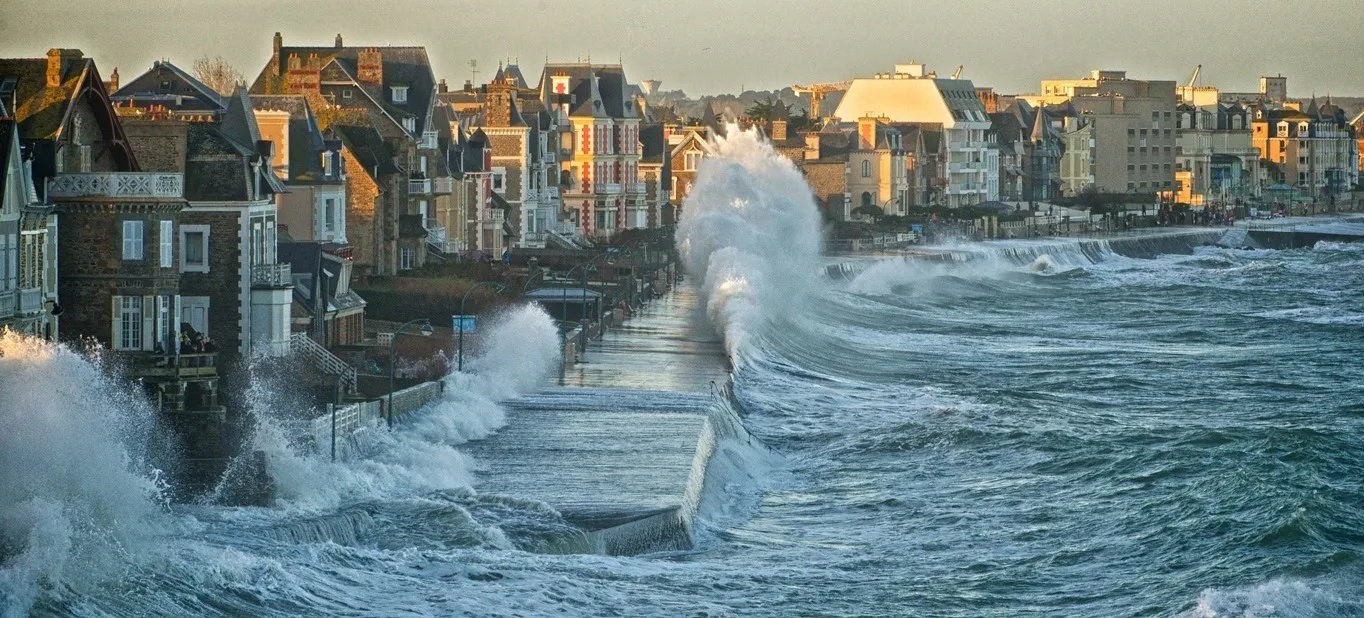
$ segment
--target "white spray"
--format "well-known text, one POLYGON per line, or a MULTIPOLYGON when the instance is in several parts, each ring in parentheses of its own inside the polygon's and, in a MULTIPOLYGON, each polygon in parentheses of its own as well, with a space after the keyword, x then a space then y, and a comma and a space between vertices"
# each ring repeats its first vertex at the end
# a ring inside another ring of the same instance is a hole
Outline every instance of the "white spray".
POLYGON ((723 330, 731 358, 736 359, 745 335, 775 312, 799 305, 815 279, 822 239, 821 220, 808 185, 793 163, 775 152, 756 130, 741 131, 730 125, 727 136, 716 138, 709 146, 709 155, 700 162, 695 185, 684 202, 676 235, 678 247, 688 273, 701 280, 701 290, 710 320, 723 330))
POLYGON ((154 411, 134 393, 111 382, 90 361, 64 347, 0 329, 0 615, 24 615, 39 593, 59 582, 75 590, 91 587, 141 558, 148 539, 167 524, 158 474, 142 458, 149 443, 159 434, 154 411))
POLYGON ((295 453, 277 424, 266 419, 257 434, 255 447, 267 452, 269 470, 282 506, 305 510, 326 509, 357 501, 385 497, 409 496, 416 492, 470 487, 472 463, 454 446, 487 436, 505 424, 505 410, 496 402, 541 385, 560 357, 559 336, 553 321, 538 305, 521 306, 489 321, 482 353, 467 364, 467 373, 453 373, 445 379, 445 395, 407 425, 389 433, 380 428, 373 432, 372 456, 334 463, 323 458, 295 453))

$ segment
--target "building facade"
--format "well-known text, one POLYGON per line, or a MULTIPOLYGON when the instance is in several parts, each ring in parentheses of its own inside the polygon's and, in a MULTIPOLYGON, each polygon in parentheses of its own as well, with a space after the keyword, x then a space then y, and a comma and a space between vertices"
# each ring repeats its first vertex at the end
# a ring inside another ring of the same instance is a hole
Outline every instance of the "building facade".
POLYGON ((998 152, 989 146, 985 134, 992 124, 971 80, 939 78, 922 64, 897 64, 893 72, 853 80, 835 112, 837 118, 859 118, 869 114, 881 116, 893 123, 926 123, 940 125, 944 131, 946 185, 942 189, 942 203, 952 208, 998 199, 998 152))
POLYGON ((1313 98, 1305 109, 1267 109, 1262 106, 1251 106, 1252 141, 1262 160, 1271 183, 1282 183, 1296 187, 1303 193, 1317 200, 1334 201, 1359 183, 1359 147, 1354 130, 1339 107, 1328 101, 1322 106, 1313 98))
POLYGON ((1259 151, 1253 146, 1250 113, 1239 104, 1217 104, 1196 106, 1185 103, 1177 108, 1176 182, 1175 201, 1193 206, 1230 204, 1258 198, 1261 193, 1259 151))

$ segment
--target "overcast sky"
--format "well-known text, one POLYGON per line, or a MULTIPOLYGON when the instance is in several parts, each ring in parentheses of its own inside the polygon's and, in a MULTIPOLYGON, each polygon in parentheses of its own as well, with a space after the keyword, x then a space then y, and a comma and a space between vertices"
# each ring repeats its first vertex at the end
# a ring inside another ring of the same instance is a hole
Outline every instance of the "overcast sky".
POLYGON ((96 59, 106 77, 114 65, 127 80, 163 57, 187 69, 201 54, 222 55, 252 80, 270 56, 272 33, 282 31, 286 45, 329 45, 338 31, 349 45, 426 45, 437 75, 456 85, 470 78, 469 60, 476 59, 484 82, 502 59, 515 56, 533 82, 544 60, 614 62, 622 59, 631 80, 659 79, 665 89, 685 89, 689 95, 777 88, 797 82, 841 80, 887 70, 895 63, 915 59, 944 75, 965 64, 964 76, 1005 93, 1035 92, 1040 78, 1084 76, 1091 68, 1126 69, 1133 78, 1187 80, 1197 64, 1203 64, 1201 83, 1235 91, 1255 91, 1259 74, 1289 75, 1290 95, 1364 96, 1364 0, 672 0, 495 0, 55 0, 48 2, 7 2, 0 12, 0 57, 41 56, 51 47, 77 47, 96 59))

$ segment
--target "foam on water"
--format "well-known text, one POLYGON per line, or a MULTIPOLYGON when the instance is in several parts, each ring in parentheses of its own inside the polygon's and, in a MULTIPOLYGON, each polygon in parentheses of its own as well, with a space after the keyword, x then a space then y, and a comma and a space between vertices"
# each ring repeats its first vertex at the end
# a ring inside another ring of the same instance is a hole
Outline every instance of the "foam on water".
POLYGON ((0 460, 0 615, 23 615, 42 591, 55 593, 64 588, 87 593, 142 558, 150 538, 170 525, 164 506, 162 476, 149 459, 148 447, 167 443, 150 407, 126 388, 112 382, 90 361, 66 348, 0 329, 0 460))
POLYGON ((732 125, 725 136, 716 137, 708 146, 710 156, 701 159, 697 179, 683 205, 684 215, 676 232, 677 244, 687 272, 699 280, 708 316, 724 334, 730 357, 737 360, 746 335, 778 313, 799 308, 815 283, 822 240, 821 220, 809 188, 791 161, 776 153, 756 129, 741 131, 732 125))

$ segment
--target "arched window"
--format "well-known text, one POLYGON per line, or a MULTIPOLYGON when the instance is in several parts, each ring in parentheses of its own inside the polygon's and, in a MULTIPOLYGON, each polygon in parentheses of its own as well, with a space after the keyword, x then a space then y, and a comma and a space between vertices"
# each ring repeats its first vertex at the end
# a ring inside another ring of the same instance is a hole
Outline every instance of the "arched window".
POLYGON ((868 192, 863 192, 861 195, 861 206, 866 207, 872 206, 872 195, 868 192))
POLYGON ((871 162, 868 160, 862 160, 862 171, 861 173, 863 178, 869 178, 871 175, 871 162))

